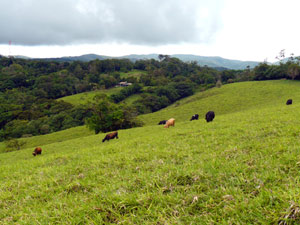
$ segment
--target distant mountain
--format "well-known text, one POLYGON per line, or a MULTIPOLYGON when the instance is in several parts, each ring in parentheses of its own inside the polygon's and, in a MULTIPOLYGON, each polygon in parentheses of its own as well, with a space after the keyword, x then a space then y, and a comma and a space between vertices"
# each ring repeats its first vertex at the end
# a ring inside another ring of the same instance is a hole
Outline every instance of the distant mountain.
POLYGON ((213 67, 221 67, 231 69, 244 69, 248 66, 250 66, 250 68, 253 68, 259 64, 260 62, 251 61, 247 61, 233 60, 227 59, 220 57, 209 57, 205 56, 187 55, 180 54, 176 55, 172 55, 172 57, 176 57, 186 62, 187 61, 195 61, 201 66, 208 65, 206 66, 213 67))
MULTIPOLYGON (((250 68, 253 68, 259 64, 261 62, 251 61, 247 61, 233 60, 227 59, 220 57, 215 57, 201 56, 186 54, 173 54, 175 55, 170 55, 171 57, 175 57, 185 62, 194 61, 195 61, 201 66, 208 65, 206 66, 211 67, 223 69, 227 68, 228 69, 244 69, 248 66, 250 66, 250 68)), ((119 57, 120 58, 127 58, 132 60, 149 59, 158 59, 158 54, 150 54, 148 55, 130 55, 119 57)))
MULTIPOLYGON (((261 62, 251 61, 247 61, 233 60, 227 59, 220 57, 215 57, 201 56, 186 54, 175 54, 169 56, 175 57, 185 62, 195 61, 201 66, 205 65, 209 67, 220 68, 220 70, 229 69, 245 69, 248 65, 251 68, 253 68, 261 62)), ((134 54, 117 57, 106 56, 93 54, 85 54, 87 55, 76 56, 72 56, 57 58, 47 58, 45 59, 35 58, 35 60, 59 61, 62 62, 81 61, 86 62, 97 59, 101 60, 110 59, 128 59, 134 61, 144 59, 158 59, 158 54, 152 54, 140 55, 134 54)))
POLYGON ((108 58, 113 58, 115 57, 104 56, 93 54, 84 54, 86 55, 76 56, 68 56, 57 58, 34 58, 34 60, 38 60, 55 61, 64 62, 81 61, 86 62, 98 59, 101 60, 110 59, 108 58))
POLYGON ((12 57, 16 58, 25 59, 32 59, 30 57, 19 55, 15 55, 12 57))

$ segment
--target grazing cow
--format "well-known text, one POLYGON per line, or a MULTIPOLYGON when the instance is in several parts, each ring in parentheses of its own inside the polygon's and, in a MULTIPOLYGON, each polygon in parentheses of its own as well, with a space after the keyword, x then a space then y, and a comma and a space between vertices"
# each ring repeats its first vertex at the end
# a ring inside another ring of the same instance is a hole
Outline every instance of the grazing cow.
POLYGON ((167 120, 163 120, 159 122, 158 125, 162 125, 166 124, 167 120))
POLYGON ((215 115, 214 111, 210 111, 206 113, 206 121, 209 122, 213 121, 213 120, 215 116, 215 115))
POLYGON ((33 154, 32 152, 33 156, 40 155, 42 152, 42 148, 40 147, 36 147, 33 152, 33 154))
POLYGON ((164 128, 169 128, 169 126, 173 126, 174 128, 175 124, 175 120, 176 119, 172 118, 168 120, 165 125, 164 128))
POLYGON ((190 121, 194 120, 198 120, 199 116, 200 115, 196 114, 194 115, 193 115, 191 119, 190 120, 190 121))
POLYGON ((292 99, 288 99, 286 103, 286 105, 291 105, 292 103, 292 99))
POLYGON ((111 133, 110 133, 106 135, 104 139, 101 141, 104 142, 105 140, 109 141, 111 139, 117 138, 118 140, 118 132, 116 131, 111 133))

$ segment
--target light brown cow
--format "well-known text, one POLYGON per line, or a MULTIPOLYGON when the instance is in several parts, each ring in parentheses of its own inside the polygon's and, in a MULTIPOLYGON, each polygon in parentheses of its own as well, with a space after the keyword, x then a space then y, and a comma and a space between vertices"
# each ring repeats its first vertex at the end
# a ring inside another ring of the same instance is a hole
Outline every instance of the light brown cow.
POLYGON ((164 128, 169 128, 169 126, 175 126, 175 120, 176 119, 172 118, 168 120, 165 125, 164 128))

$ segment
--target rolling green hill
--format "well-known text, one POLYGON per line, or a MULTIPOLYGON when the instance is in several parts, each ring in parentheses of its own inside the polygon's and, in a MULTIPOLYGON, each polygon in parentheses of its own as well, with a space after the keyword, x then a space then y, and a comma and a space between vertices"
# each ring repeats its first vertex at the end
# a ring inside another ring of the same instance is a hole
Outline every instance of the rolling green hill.
MULTIPOLYGON (((280 80, 272 81, 235 83, 194 95, 156 113, 141 116, 148 126, 119 131, 119 139, 101 143, 104 134, 95 135, 78 132, 72 139, 72 130, 66 131, 70 136, 64 140, 62 132, 53 134, 53 142, 41 138, 39 144, 43 149, 43 154, 34 158, 31 154, 33 147, 0 155, 0 224, 162 224, 277 224, 286 220, 288 224, 298 224, 300 220, 299 210, 300 120, 300 82, 280 80), (206 123, 204 119, 196 121, 188 121, 191 115, 198 113, 202 119, 207 110, 214 110, 217 118, 211 123, 206 123), (161 119, 173 117, 177 120, 175 126, 167 129, 155 124, 161 119), (286 98, 294 99, 293 105, 285 106, 286 98)), ((32 144, 37 145, 38 138, 32 144)))
MULTIPOLYGON (((95 95, 99 94, 103 94, 110 95, 118 93, 122 88, 123 87, 114 87, 112 88, 106 89, 93 91, 81 93, 63 97, 58 99, 58 100, 62 100, 72 104, 75 105, 84 104, 88 102, 86 101, 92 100, 95 95)), ((121 72, 120 75, 121 78, 125 78, 132 77, 139 78, 141 75, 146 73, 145 71, 137 70, 133 70, 129 72, 121 72)), ((135 99, 139 99, 137 98, 135 97, 135 99)))
MULTIPOLYGON (((202 56, 187 54, 175 54, 170 57, 175 57, 185 62, 195 61, 202 66, 206 65, 210 67, 221 67, 231 69, 245 69, 248 65, 252 68, 258 65, 260 63, 256 61, 246 61, 227 59, 221 57, 215 56, 216 57, 208 56, 202 56)), ((87 54, 80 56, 68 57, 54 58, 44 59, 42 60, 55 61, 64 62, 81 61, 86 62, 97 59, 101 60, 110 59, 128 59, 132 61, 148 59, 158 59, 158 54, 152 54, 140 55, 134 54, 117 57, 106 56, 93 54, 87 54)), ((34 60, 40 60, 39 58, 34 60)))
POLYGON ((115 87, 113 88, 107 89, 94 91, 81 93, 68 96, 60 98, 57 100, 62 100, 66 102, 70 103, 74 105, 86 104, 87 102, 92 100, 97 94, 104 94, 109 95, 114 94, 120 91, 121 89, 121 87, 115 87))
POLYGON ((296 101, 300 101, 300 82, 287 80, 278 80, 276 81, 268 81, 246 82, 224 85, 220 88, 214 88, 203 92, 199 92, 192 96, 181 100, 166 108, 151 114, 141 115, 140 118, 148 125, 153 125, 157 123, 161 120, 168 119, 172 117, 176 119, 179 122, 188 121, 195 113, 199 114, 200 118, 204 120, 206 111, 212 110, 217 114, 215 116, 253 109, 257 109, 276 106, 281 106, 285 104, 287 99, 291 98, 296 101))

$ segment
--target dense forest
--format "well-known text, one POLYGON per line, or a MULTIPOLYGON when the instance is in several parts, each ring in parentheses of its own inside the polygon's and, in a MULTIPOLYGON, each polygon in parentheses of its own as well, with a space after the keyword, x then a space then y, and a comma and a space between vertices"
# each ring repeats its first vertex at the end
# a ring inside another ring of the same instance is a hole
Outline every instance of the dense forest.
POLYGON ((81 125, 86 123, 97 132, 142 125, 141 122, 135 120, 136 115, 146 113, 154 112, 163 108, 182 98, 192 95, 196 91, 201 91, 213 87, 228 83, 255 80, 282 79, 299 79, 299 58, 290 57, 287 61, 281 60, 278 65, 271 65, 265 62, 252 69, 248 68, 244 70, 225 70, 221 71, 205 66, 200 66, 195 62, 186 63, 166 55, 159 55, 159 59, 140 60, 133 62, 127 59, 94 60, 89 62, 61 62, 37 60, 27 60, 0 56, 0 142, 6 139, 45 134, 81 125), (75 106, 69 103, 57 99, 62 97, 84 92, 113 88, 122 81, 132 82, 131 86, 122 88, 119 92, 110 96, 99 96, 87 104, 75 106), (143 97, 138 99, 129 106, 123 104, 123 100, 134 94, 139 94, 143 97), (125 77, 120 74, 125 73, 135 70, 142 72, 139 77, 129 76, 125 77), (100 124, 101 118, 109 118, 108 122, 99 126, 95 126, 95 122, 100 124), (108 110, 106 114, 99 113, 109 109, 116 112, 112 118, 108 110), (120 124, 121 120, 126 122, 120 124))

